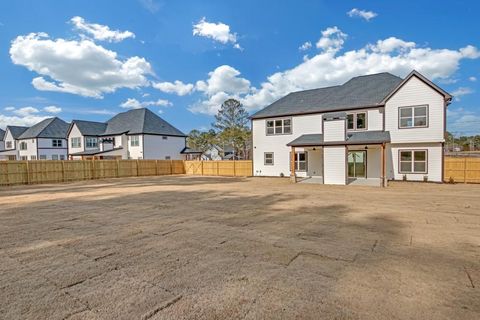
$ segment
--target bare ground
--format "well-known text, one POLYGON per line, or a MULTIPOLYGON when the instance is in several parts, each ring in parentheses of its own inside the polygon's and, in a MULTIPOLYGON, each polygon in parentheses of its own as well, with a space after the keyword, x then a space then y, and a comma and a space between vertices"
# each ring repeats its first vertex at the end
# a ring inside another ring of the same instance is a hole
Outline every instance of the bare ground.
POLYGON ((9 319, 352 319, 480 319, 480 185, 448 185, 397 183, 388 188, 356 187, 291 184, 285 178, 230 178, 169 176, 91 181, 71 184, 0 188, 0 318, 9 319))

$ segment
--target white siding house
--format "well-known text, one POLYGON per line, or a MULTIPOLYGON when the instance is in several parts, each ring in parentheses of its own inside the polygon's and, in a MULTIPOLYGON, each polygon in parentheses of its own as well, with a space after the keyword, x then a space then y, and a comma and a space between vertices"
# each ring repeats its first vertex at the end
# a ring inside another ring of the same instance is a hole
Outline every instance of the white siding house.
POLYGON ((446 108, 452 97, 447 93, 414 70, 404 79, 385 73, 356 77, 339 86, 296 92, 290 94, 261 110, 252 116, 254 176, 290 176, 301 181, 315 180, 327 184, 355 184, 384 185, 386 180, 402 180, 442 182, 443 162, 443 150, 446 108))
POLYGON ((73 120, 68 133, 70 150, 69 157, 73 159, 84 159, 88 158, 107 159, 183 159, 186 148, 186 135, 148 109, 142 108, 120 113, 113 117, 105 123, 88 121, 73 120))
POLYGON ((17 142, 19 137, 24 131, 28 129, 28 127, 16 126, 7 126, 3 137, 3 141, 4 149, 0 151, 0 160, 19 160, 19 152, 17 148, 17 142))

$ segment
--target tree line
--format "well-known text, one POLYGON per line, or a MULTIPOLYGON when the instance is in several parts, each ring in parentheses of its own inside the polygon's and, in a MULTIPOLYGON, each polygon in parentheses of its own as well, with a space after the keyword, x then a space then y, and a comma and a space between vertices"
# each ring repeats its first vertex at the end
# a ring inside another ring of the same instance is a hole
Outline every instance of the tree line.
POLYGON ((223 151, 226 148, 232 148, 234 159, 247 159, 249 151, 251 147, 251 131, 248 124, 250 123, 249 115, 242 104, 237 99, 229 99, 223 102, 218 112, 215 116, 215 120, 211 129, 204 131, 193 129, 189 134, 187 138, 187 143, 188 147, 194 149, 205 152, 216 146, 220 147, 223 151))

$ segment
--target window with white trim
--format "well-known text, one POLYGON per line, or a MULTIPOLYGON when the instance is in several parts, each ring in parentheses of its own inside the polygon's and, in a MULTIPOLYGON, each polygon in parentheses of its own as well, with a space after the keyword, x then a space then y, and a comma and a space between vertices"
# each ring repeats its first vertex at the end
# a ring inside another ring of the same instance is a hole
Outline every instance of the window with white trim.
POLYGON ((28 156, 20 156, 20 160, 24 161, 28 160, 28 156))
POLYGON ((295 153, 295 171, 299 172, 303 172, 307 171, 307 152, 301 151, 295 153))
POLYGON ((12 149, 13 147, 13 142, 11 141, 6 141, 6 148, 8 149, 12 149))
POLYGON ((40 155, 39 158, 39 160, 47 160, 47 156, 45 155, 40 155))
POLYGON ((27 150, 27 143, 24 141, 22 141, 19 146, 19 149, 22 150, 27 150))
POLYGON ((138 146, 139 146, 139 137, 138 135, 136 136, 130 136, 130 145, 131 147, 138 146))
POLYGON ((60 155, 60 160, 65 160, 65 155, 60 155))
POLYGON ((33 160, 37 160, 37 159, 36 155, 31 155, 30 159, 33 160))
POLYGON ((427 150, 399 150, 399 173, 427 173, 427 150))
POLYGON ((63 144, 61 139, 52 139, 52 147, 62 147, 63 144))
POLYGON ((98 148, 98 138, 96 137, 86 137, 85 140, 86 140, 85 144, 86 148, 98 148))
POLYGON ((69 140, 71 140, 71 147, 74 148, 81 148, 81 137, 73 137, 69 140))
POLYGON ((266 134, 269 135, 276 135, 291 134, 292 132, 292 128, 291 124, 292 122, 291 118, 283 118, 285 119, 280 119, 266 120, 266 134))
POLYGON ((354 112, 356 113, 351 113, 347 114, 347 130, 355 131, 356 130, 366 130, 367 128, 367 112, 354 112))
POLYGON ((264 155, 264 165, 274 165, 274 153, 272 152, 265 152, 264 155))
POLYGON ((428 105, 420 105, 422 106, 417 106, 399 107, 399 128, 420 128, 428 126, 428 105))
POLYGON ((51 156, 52 160, 59 160, 59 156, 55 154, 51 156))

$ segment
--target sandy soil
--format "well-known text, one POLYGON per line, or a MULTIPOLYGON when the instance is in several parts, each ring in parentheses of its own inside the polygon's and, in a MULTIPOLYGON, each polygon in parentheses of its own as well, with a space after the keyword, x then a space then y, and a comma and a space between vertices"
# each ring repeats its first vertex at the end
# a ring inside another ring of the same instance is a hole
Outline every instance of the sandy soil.
POLYGON ((7 319, 357 319, 480 319, 480 185, 448 185, 397 183, 385 189, 368 187, 291 184, 285 178, 236 178, 169 176, 95 181, 67 184, 0 188, 0 318, 7 319))

